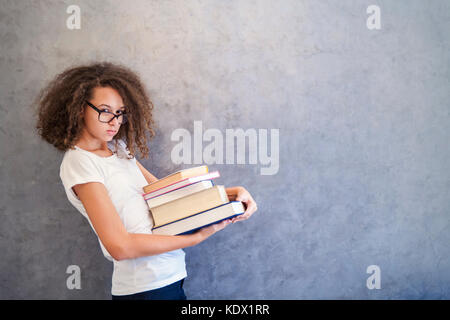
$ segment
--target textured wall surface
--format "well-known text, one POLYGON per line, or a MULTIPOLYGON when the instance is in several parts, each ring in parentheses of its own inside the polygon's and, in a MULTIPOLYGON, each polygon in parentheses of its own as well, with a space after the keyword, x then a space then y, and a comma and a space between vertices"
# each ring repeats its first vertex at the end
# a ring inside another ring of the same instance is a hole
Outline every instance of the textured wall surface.
MULTIPOLYGON (((450 112, 450 2, 446 0, 424 1, 350 1, 261 1, 20 1, 0 1, 0 215, 0 299, 110 299, 112 265, 102 255, 95 235, 86 221, 67 200, 59 176, 62 154, 36 136, 29 105, 41 87, 68 66, 99 60, 123 63, 137 71, 146 85, 155 106, 157 136, 150 142, 151 157, 141 161, 157 178, 194 163, 175 164, 170 153, 176 143, 170 137, 176 128, 184 128, 194 135, 194 121, 200 121, 203 130, 217 129, 225 135, 226 129, 279 129, 279 167, 276 174, 264 175, 263 148, 275 148, 276 138, 257 146, 257 163, 212 163, 209 168, 221 171, 217 184, 246 186, 259 205, 252 219, 232 225, 197 246, 186 249, 188 277, 184 288, 189 299, 409 299, 450 298, 450 112), (368 5, 377 4, 381 10, 381 29, 370 30, 366 25, 368 5), (70 264, 81 267, 81 289, 68 290, 66 269, 70 264), (372 275, 366 272, 369 265, 378 265, 381 271, 381 289, 369 289, 365 281, 372 275), (75 4, 81 9, 81 29, 67 28, 68 6, 75 4)), ((247 156, 256 155, 248 146, 247 156)))

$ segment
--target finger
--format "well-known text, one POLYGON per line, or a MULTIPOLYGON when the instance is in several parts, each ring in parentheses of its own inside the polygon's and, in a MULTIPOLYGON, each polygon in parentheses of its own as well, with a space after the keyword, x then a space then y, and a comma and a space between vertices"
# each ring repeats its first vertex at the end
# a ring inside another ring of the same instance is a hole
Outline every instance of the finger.
POLYGON ((228 219, 224 220, 220 223, 223 230, 223 228, 224 228, 231 223, 231 219, 228 219))
POLYGON ((257 211, 257 207, 256 202, 253 202, 250 206, 248 210, 250 212, 250 216, 251 215, 255 212, 257 211))
POLYGON ((238 221, 242 220, 242 218, 243 214, 238 216, 237 216, 232 219, 232 223, 238 222, 238 221))
POLYGON ((244 199, 240 201, 243 202, 247 207, 253 204, 257 204, 256 203, 253 198, 249 197, 248 198, 244 198, 244 199))
POLYGON ((225 219, 227 220, 223 220, 219 223, 218 224, 219 226, 224 227, 228 224, 230 223, 229 219, 225 219))
POLYGON ((248 219, 248 215, 246 215, 245 213, 241 215, 237 217, 236 217, 233 223, 244 220, 248 219))
POLYGON ((256 212, 256 203, 253 201, 249 201, 246 206, 245 210, 244 215, 245 216, 251 215, 255 210, 256 212))
POLYGON ((239 221, 245 220, 249 218, 257 209, 256 203, 251 203, 247 208, 243 214, 235 218, 234 219, 233 223, 239 221))
POLYGON ((237 196, 236 196, 235 200, 237 201, 244 202, 248 202, 249 198, 245 196, 239 195, 237 196))

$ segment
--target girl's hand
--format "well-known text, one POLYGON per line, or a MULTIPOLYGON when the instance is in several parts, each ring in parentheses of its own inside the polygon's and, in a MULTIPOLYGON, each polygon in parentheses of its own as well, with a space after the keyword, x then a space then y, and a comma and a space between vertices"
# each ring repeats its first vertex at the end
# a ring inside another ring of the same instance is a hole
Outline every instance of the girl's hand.
POLYGON ((227 219, 217 223, 216 223, 206 227, 204 227, 197 231, 196 234, 200 237, 199 242, 202 242, 215 233, 223 229, 231 223, 231 219, 227 219))
POLYGON ((226 188, 227 195, 230 201, 240 201, 244 203, 244 207, 246 208, 245 213, 241 215, 231 219, 232 223, 248 219, 257 209, 256 203, 248 191, 244 188, 240 186, 226 188))

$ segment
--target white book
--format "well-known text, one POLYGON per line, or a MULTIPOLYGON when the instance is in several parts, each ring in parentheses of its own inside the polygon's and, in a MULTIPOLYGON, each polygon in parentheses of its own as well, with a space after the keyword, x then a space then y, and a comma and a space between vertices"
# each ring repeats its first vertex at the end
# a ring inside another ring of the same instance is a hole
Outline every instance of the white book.
POLYGON ((212 187, 213 185, 212 180, 206 180, 204 181, 200 181, 180 188, 170 192, 147 199, 146 201, 150 209, 163 204, 183 197, 192 194, 212 187))
POLYGON ((243 214, 245 210, 242 202, 238 201, 232 201, 208 210, 206 210, 186 218, 180 219, 152 229, 152 234, 167 235, 176 235, 193 232, 195 230, 221 221, 230 218, 243 214))

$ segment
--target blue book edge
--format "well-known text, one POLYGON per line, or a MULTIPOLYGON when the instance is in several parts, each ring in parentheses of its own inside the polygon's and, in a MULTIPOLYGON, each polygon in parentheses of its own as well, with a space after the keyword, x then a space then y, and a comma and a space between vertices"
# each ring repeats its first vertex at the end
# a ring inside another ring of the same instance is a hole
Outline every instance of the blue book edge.
POLYGON ((214 222, 191 230, 178 234, 176 235, 182 235, 191 234, 200 229, 214 224, 219 223, 224 220, 230 219, 243 214, 244 213, 239 213, 220 220, 214 222))

